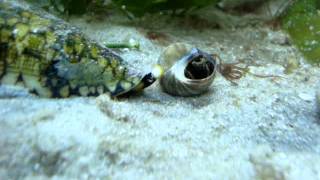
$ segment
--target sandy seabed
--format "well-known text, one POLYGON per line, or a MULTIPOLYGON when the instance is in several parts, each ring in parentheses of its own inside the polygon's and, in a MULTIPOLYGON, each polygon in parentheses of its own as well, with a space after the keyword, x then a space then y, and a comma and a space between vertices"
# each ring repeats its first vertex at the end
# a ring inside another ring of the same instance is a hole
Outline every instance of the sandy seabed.
POLYGON ((20 89, 0 85, 0 179, 242 179, 320 179, 320 120, 317 105, 316 93, 319 87, 320 68, 308 64, 293 45, 291 45, 286 34, 267 25, 261 25, 222 29, 218 29, 206 21, 202 22, 190 19, 185 20, 150 17, 138 22, 132 22, 126 18, 112 15, 103 22, 89 21, 84 18, 71 18, 70 22, 80 28, 90 37, 100 42, 123 42, 133 38, 141 44, 140 50, 123 50, 118 52, 128 63, 139 71, 147 71, 156 63, 160 54, 167 45, 176 42, 188 43, 205 51, 218 54, 226 62, 235 62, 242 58, 247 64, 256 65, 249 68, 252 73, 282 76, 277 78, 261 78, 248 74, 239 80, 236 87, 218 75, 209 91, 201 96, 185 98, 171 96, 163 92, 157 83, 146 89, 143 94, 126 99, 112 100, 106 94, 95 98, 44 99, 32 96, 20 89), (285 73, 289 62, 297 62, 301 65, 290 73, 285 73))

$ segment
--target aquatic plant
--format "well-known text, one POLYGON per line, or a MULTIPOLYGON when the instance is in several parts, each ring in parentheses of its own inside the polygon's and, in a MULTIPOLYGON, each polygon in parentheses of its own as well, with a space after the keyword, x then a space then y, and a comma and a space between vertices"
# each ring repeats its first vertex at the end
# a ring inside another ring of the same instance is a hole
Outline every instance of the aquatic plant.
POLYGON ((320 63, 320 0, 298 0, 289 8, 287 12, 284 16, 282 22, 283 20, 283 27, 290 35, 294 44, 296 45, 306 58, 312 63, 320 63))

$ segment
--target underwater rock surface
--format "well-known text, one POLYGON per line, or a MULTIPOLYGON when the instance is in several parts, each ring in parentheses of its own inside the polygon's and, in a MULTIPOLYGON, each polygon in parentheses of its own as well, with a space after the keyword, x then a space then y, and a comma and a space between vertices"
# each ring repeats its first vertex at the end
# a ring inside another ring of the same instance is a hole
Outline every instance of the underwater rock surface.
POLYGON ((112 14, 104 22, 88 21, 84 18, 71 18, 70 23, 79 27, 90 37, 101 42, 124 42, 131 38, 140 42, 140 50, 123 50, 118 53, 137 70, 144 71, 156 63, 161 51, 168 45, 175 42, 184 42, 195 46, 207 52, 218 54, 224 62, 236 62, 242 59, 250 66, 251 73, 282 76, 269 78, 260 78, 248 73, 237 82, 239 86, 234 86, 220 76, 216 77, 209 91, 201 96, 185 98, 171 96, 161 91, 159 83, 147 89, 142 95, 120 100, 111 100, 106 94, 95 98, 46 99, 34 97, 20 89, 7 86, 0 86, 0 179, 166 179, 181 179, 185 178, 204 179, 320 179, 320 126, 315 92, 319 91, 320 68, 306 63, 305 59, 293 45, 284 43, 287 36, 282 32, 266 25, 256 26, 246 26, 233 29, 217 29, 189 20, 160 17, 149 17, 139 22, 133 22, 120 15, 112 14), (298 62, 298 66, 287 71, 285 67, 292 66, 287 62, 298 62))

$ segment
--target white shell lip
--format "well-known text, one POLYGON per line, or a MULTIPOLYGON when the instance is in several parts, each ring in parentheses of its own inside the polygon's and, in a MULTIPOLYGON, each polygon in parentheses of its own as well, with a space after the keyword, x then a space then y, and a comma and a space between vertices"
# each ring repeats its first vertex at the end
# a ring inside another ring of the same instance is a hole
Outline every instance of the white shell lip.
POLYGON ((183 57, 179 59, 177 59, 173 63, 172 59, 163 59, 161 63, 166 63, 173 64, 169 69, 165 69, 165 74, 160 80, 160 84, 163 90, 168 93, 172 95, 181 96, 192 96, 199 95, 203 93, 208 90, 214 79, 216 73, 217 67, 217 61, 210 55, 196 48, 192 48, 189 52, 185 53, 183 57), (194 60, 200 57, 204 58, 206 63, 210 63, 211 65, 210 74, 204 78, 196 79, 192 79, 185 76, 185 71, 189 63, 190 63, 194 60), (171 61, 171 62, 166 62, 166 60, 171 61))

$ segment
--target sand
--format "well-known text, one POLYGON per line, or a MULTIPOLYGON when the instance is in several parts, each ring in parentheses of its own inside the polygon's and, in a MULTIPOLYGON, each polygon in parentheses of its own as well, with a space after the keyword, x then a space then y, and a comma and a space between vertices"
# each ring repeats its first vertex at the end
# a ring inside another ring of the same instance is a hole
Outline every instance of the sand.
POLYGON ((106 95, 88 98, 46 99, 33 96, 21 89, 8 86, 0 86, 0 179, 320 179, 320 120, 316 94, 319 89, 320 68, 307 63, 298 51, 290 42, 286 34, 278 29, 266 24, 251 24, 219 29, 211 21, 188 18, 181 19, 159 16, 150 16, 141 20, 131 21, 118 14, 110 14, 103 22, 95 20, 87 21, 88 17, 73 17, 69 21, 83 30, 87 35, 101 43, 108 42, 123 42, 133 39, 140 43, 140 50, 125 49, 117 52, 132 66, 139 71, 149 71, 156 62, 162 50, 171 43, 180 42, 188 43, 205 51, 218 54, 225 63, 242 60, 251 65, 250 72, 258 74, 282 76, 271 78, 260 78, 248 73, 238 81, 238 86, 233 85, 221 76, 217 76, 209 91, 201 96, 184 98, 171 96, 161 91, 158 83, 146 89, 143 94, 125 99, 113 100, 106 95), (300 65, 288 70, 292 62, 300 65))

